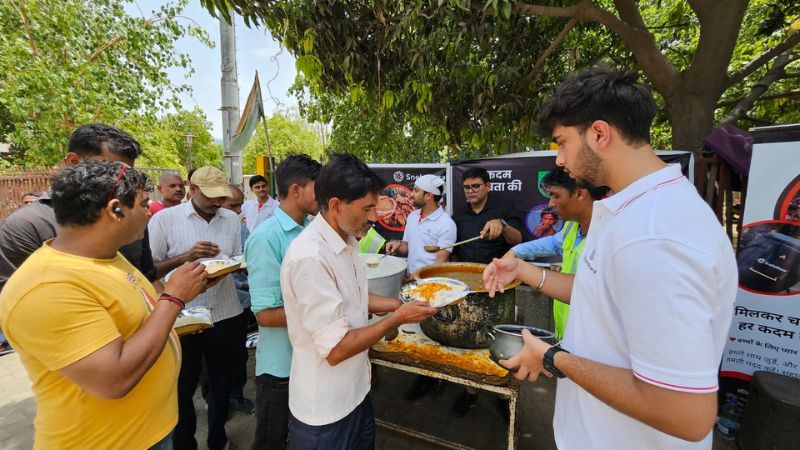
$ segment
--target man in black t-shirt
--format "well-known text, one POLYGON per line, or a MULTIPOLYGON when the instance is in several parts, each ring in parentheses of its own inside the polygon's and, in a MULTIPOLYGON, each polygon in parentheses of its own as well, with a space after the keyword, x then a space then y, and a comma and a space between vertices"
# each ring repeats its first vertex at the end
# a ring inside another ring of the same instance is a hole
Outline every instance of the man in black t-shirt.
POLYGON ((490 196, 490 180, 488 172, 484 169, 479 167, 474 167, 464 172, 462 185, 467 202, 466 206, 455 211, 452 217, 457 227, 457 242, 481 235, 483 239, 454 247, 453 260, 464 262, 473 262, 487 264, 491 262, 493 258, 501 258, 512 247, 522 241, 522 224, 512 205, 493 202, 490 196))

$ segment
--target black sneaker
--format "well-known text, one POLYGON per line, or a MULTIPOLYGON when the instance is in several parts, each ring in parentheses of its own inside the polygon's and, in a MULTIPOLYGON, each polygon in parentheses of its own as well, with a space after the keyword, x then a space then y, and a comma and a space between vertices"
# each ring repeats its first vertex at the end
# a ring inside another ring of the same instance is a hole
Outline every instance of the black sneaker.
POLYGON ((254 403, 250 400, 244 397, 234 398, 229 399, 229 407, 231 412, 242 415, 255 415, 255 408, 254 403))
POLYGON ((413 384, 410 389, 405 392, 404 397, 406 400, 413 401, 421 398, 427 394, 430 390, 436 386, 438 380, 428 377, 419 375, 413 384))
POLYGON ((459 399, 455 403, 452 410, 452 414, 457 417, 462 417, 466 415, 474 406, 477 400, 477 394, 472 394, 465 390, 459 399))

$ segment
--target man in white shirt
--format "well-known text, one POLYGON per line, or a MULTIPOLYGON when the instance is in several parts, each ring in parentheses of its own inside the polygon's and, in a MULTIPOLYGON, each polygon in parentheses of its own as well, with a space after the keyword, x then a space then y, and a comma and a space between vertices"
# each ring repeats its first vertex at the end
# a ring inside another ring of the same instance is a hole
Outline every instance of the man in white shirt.
POLYGON ((368 293, 366 273, 359 260, 356 236, 363 236, 374 219, 378 193, 385 183, 362 162, 351 154, 334 155, 321 170, 315 184, 315 195, 321 211, 290 245, 283 259, 280 282, 289 337, 293 349, 289 383, 289 438, 293 450, 316 449, 374 449, 375 432, 372 405, 368 395, 370 388, 370 366, 367 350, 389 332, 403 323, 418 322, 435 314, 438 310, 418 301, 402 304, 397 300, 368 293), (386 318, 371 325, 366 324, 369 312, 391 312, 386 318))
POLYGON ((256 199, 245 201, 242 206, 242 212, 245 217, 245 221, 249 231, 251 233, 261 224, 273 215, 276 208, 280 205, 278 201, 270 196, 270 187, 266 178, 261 175, 255 175, 249 179, 248 183, 252 192, 256 195, 256 199))
POLYGON ((443 179, 439 176, 428 174, 419 177, 415 182, 413 194, 413 203, 418 209, 410 213, 407 220, 402 241, 395 240, 389 241, 386 246, 386 254, 397 254, 408 257, 408 272, 412 273, 430 264, 445 262, 450 258, 451 249, 444 249, 433 253, 425 251, 424 246, 433 246, 444 247, 454 244, 456 236, 456 225, 450 217, 439 204, 442 194, 443 179))
MULTIPOLYGON (((200 333, 181 337, 182 359, 178 385, 179 420, 174 432, 173 442, 175 450, 197 449, 195 438, 196 417, 192 398, 197 387, 202 361, 205 357, 208 373, 209 391, 208 398, 208 447, 212 450, 225 448, 227 441, 224 425, 228 418, 231 378, 236 367, 236 346, 244 346, 246 335, 246 319, 235 289, 233 277, 225 276, 216 284, 197 297, 191 306, 204 306, 211 310, 215 326, 200 333)), ((201 167, 192 174, 190 187, 191 199, 183 204, 163 210, 151 219, 149 225, 151 249, 156 266, 167 272, 187 261, 204 260, 210 258, 228 258, 242 255, 240 219, 237 214, 221 207, 226 198, 231 196, 229 181, 224 172, 212 167, 201 167)))
POLYGON ((560 148, 556 162, 578 179, 609 187, 615 194, 594 204, 591 227, 575 276, 554 272, 506 258, 491 262, 483 276, 490 293, 517 276, 548 295, 570 303, 570 314, 561 348, 553 347, 525 332, 523 350, 503 363, 507 367, 519 367, 517 378, 535 380, 540 373, 559 377, 554 422, 556 445, 562 449, 712 449, 712 427, 716 418, 718 367, 732 316, 737 286, 737 268, 731 245, 714 215, 676 165, 668 166, 651 151, 649 129, 657 109, 649 90, 636 82, 636 76, 594 67, 569 77, 541 108, 538 122, 543 134, 550 134, 560 148))

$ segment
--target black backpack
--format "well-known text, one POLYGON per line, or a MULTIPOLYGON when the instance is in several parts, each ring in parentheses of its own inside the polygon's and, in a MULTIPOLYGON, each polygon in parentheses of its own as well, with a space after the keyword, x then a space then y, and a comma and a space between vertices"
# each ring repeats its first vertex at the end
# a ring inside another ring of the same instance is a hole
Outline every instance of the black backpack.
POLYGON ((755 291, 776 293, 789 292, 792 287, 800 282, 800 240, 777 232, 757 235, 740 249, 737 259, 739 271, 739 283, 744 287, 755 291))

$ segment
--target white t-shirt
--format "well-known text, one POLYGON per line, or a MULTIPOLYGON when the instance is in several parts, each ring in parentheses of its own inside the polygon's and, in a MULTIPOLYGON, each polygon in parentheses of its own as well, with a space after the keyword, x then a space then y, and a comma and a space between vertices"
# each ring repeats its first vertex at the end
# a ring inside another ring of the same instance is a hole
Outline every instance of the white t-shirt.
MULTIPOLYGON (((731 245, 712 211, 699 197, 694 186, 682 175, 678 165, 671 165, 638 180, 612 197, 594 203, 591 227, 578 267, 572 293, 569 319, 562 346, 573 354, 613 366, 631 369, 640 380, 663 388, 685 392, 708 393, 717 391, 717 372, 731 320, 737 287, 737 267, 731 245)), ((712 449, 711 433, 701 442, 693 443, 670 436, 611 408, 568 379, 559 379, 557 388, 554 427, 557 446, 561 450, 580 449, 712 449)))
POLYGON ((424 250, 424 246, 436 246, 443 247, 455 243, 457 231, 455 223, 440 205, 433 213, 421 220, 421 208, 410 213, 407 219, 403 239, 408 244, 408 269, 409 273, 436 262, 436 253, 429 253, 424 250))
POLYGON ((242 205, 242 212, 245 217, 248 230, 251 233, 262 223, 272 216, 275 210, 279 205, 279 201, 270 196, 266 203, 265 203, 259 207, 259 203, 257 199, 247 200, 242 205))

